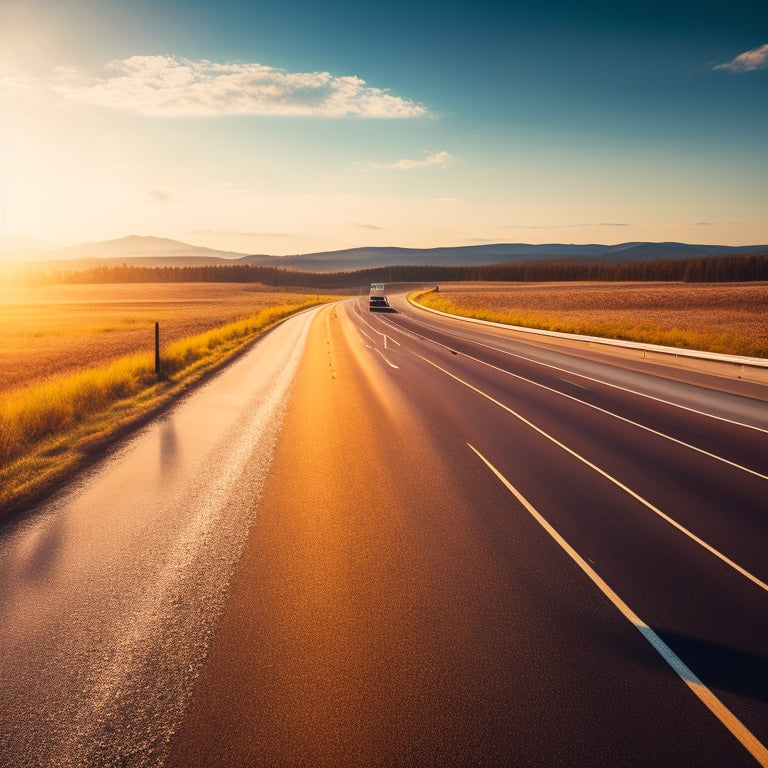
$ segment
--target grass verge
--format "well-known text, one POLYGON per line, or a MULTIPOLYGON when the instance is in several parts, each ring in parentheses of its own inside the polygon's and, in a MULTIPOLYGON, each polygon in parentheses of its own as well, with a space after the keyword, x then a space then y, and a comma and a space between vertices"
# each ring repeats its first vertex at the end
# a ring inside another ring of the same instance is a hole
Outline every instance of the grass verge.
POLYGON ((108 364, 50 378, 39 384, 10 391, 0 397, 0 516, 20 510, 53 491, 75 471, 88 465, 116 440, 142 424, 213 371, 217 370, 247 348, 258 337, 291 314, 334 299, 330 297, 312 296, 301 302, 266 308, 249 317, 173 343, 163 350, 160 375, 154 373, 154 354, 138 354, 122 358, 108 364))

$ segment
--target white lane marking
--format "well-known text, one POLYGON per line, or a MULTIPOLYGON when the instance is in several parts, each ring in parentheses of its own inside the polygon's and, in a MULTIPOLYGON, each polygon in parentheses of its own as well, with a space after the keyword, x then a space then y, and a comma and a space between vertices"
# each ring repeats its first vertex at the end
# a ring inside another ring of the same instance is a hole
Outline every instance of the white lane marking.
POLYGON ((355 305, 356 311, 358 316, 362 322, 366 325, 375 333, 383 337, 384 339, 384 345, 387 349, 387 341, 388 339, 396 344, 398 346, 402 346, 397 340, 378 330, 371 325, 371 323, 366 320, 360 311, 356 303, 355 305))
POLYGON ((567 372, 582 379, 657 402, 689 412, 726 423, 768 434, 768 429, 713 414, 645 393, 583 374, 575 372, 507 351, 482 344, 488 348, 506 355, 519 358, 535 364, 555 370, 567 372))
POLYGON ((663 512, 630 488, 549 434, 503 403, 420 355, 415 355, 425 362, 439 370, 451 378, 495 404, 568 453, 605 478, 639 502, 662 519, 677 529, 696 543, 768 593, 768 585, 752 574, 663 512))
POLYGON ((372 337, 367 334, 364 329, 360 328, 359 327, 360 332, 372 343, 375 343, 372 337))
MULTIPOLYGON (((502 354, 536 364, 556 371, 563 372, 599 384, 657 402, 720 421, 764 433, 768 434, 768 429, 748 424, 702 411, 625 387, 551 364, 545 363, 524 355, 506 350, 461 336, 455 336, 460 339, 502 354)), ((437 331, 447 333, 447 331, 437 331)))
MULTIPOLYGON (((753 475, 764 480, 768 480, 768 476, 757 471, 731 461, 715 454, 639 423, 568 394, 557 390, 523 376, 511 372, 468 354, 460 353, 468 359, 490 368, 496 371, 573 401, 611 417, 665 439, 734 468, 753 475)), ((417 333, 403 330, 405 334, 410 334, 457 354, 451 347, 417 333)), ((505 352, 479 342, 472 342, 489 349, 532 362, 536 362, 524 357, 505 352)), ((613 387, 632 394, 637 394, 630 390, 619 387, 613 387)), ((581 385, 571 382, 567 382, 577 387, 581 385)), ((588 379, 597 383, 605 383, 592 379, 588 379)), ((554 368, 556 367, 542 364, 546 367, 554 368)), ((741 426, 737 422, 728 422, 741 426)))
POLYGON ((375 348, 375 350, 390 367, 397 370, 400 368, 396 365, 387 359, 385 355, 377 348, 375 348))
POLYGON ((628 606, 558 532, 523 496, 501 473, 498 469, 475 448, 468 443, 470 448, 532 516, 569 556, 630 623, 634 625, 686 685, 758 762, 763 768, 768 768, 768 750, 749 730, 685 664, 654 631, 631 610, 628 606))

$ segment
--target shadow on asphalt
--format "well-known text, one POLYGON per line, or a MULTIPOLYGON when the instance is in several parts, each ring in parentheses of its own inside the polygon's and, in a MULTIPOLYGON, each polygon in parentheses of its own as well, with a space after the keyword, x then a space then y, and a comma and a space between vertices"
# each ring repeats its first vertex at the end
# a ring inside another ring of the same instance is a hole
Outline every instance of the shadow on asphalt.
POLYGON ((768 659, 748 652, 675 633, 656 631, 661 638, 708 687, 730 692, 768 703, 768 659))

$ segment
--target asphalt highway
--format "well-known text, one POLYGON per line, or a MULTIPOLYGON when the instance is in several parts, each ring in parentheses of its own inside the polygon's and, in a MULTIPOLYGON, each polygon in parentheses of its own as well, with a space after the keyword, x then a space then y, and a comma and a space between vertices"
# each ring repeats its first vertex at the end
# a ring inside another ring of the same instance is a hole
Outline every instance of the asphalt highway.
POLYGON ((0 532, 0 659, 0 764, 12 766, 733 766, 768 765, 768 400, 766 388, 516 340, 501 331, 428 315, 395 296, 392 313, 370 313, 363 298, 341 302, 288 321, 240 361, 60 496, 0 532))

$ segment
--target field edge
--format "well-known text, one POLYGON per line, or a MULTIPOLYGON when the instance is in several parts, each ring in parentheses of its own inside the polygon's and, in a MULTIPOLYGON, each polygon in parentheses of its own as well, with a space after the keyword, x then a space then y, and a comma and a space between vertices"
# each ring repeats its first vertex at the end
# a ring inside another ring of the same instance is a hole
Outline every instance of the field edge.
POLYGON ((186 375, 175 380, 166 378, 132 397, 117 402, 108 410, 67 433, 54 435, 0 470, 0 521, 27 513, 35 506, 60 491, 78 475, 117 448, 121 442, 167 410, 247 352, 266 335, 283 322, 290 318, 324 304, 336 301, 338 297, 328 297, 310 306, 304 306, 264 326, 207 364, 195 367, 186 375))

